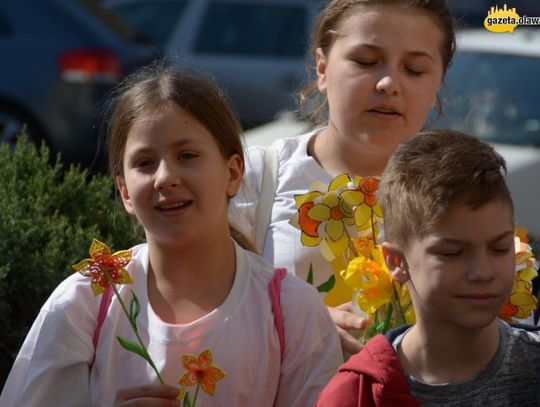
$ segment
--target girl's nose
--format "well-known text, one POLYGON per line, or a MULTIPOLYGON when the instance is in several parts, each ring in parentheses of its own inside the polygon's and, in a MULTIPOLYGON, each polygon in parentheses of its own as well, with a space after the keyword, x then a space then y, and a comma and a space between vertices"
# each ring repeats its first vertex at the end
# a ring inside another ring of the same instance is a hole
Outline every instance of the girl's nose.
POLYGON ((393 70, 388 69, 390 70, 386 70, 376 83, 376 88, 377 92, 383 93, 389 96, 398 96, 401 92, 401 87, 397 73, 393 70))
POLYGON ((159 166, 156 172, 154 186, 155 190, 163 190, 169 188, 174 188, 180 185, 180 175, 178 170, 174 166, 170 164, 165 161, 162 161, 159 166))

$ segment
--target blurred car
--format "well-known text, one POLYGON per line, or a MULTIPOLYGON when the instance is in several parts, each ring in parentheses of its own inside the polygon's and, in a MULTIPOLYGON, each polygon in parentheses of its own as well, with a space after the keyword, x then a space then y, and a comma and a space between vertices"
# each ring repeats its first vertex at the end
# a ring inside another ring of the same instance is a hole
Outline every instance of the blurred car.
POLYGON ((519 225, 527 227, 534 238, 540 239, 540 138, 540 37, 540 29, 534 28, 519 27, 512 33, 493 33, 483 29, 473 29, 460 32, 458 38, 458 50, 446 77, 445 84, 441 96, 443 107, 443 116, 437 119, 434 114, 428 124, 433 127, 449 127, 490 141, 506 160, 508 169, 508 182, 515 204, 516 221, 519 225))
MULTIPOLYGON (((434 112, 428 120, 426 127, 443 127, 452 128, 484 139, 492 143, 507 162, 508 175, 507 179, 514 201, 516 221, 521 227, 527 227, 531 238, 537 240, 532 244, 540 251, 540 160, 540 55, 540 30, 518 27, 513 34, 496 34, 483 29, 462 30, 458 35, 458 48, 452 64, 447 74, 441 95, 443 114, 439 119, 434 112)), ((308 129, 310 125, 300 121, 289 115, 282 115, 278 120, 246 131, 244 137, 246 145, 267 145, 277 138, 296 135, 308 129)))
POLYGON ((53 154, 61 152, 65 163, 80 163, 89 167, 97 157, 100 115, 105 95, 122 76, 137 67, 148 63, 156 54, 155 47, 139 43, 123 22, 92 0, 22 0, 0 2, 0 117, 0 141, 12 143, 23 124, 27 124, 31 140, 35 142, 45 139, 53 154))
POLYGON ((136 29, 159 45, 172 64, 183 65, 185 69, 210 73, 230 97, 244 126, 250 126, 271 120, 277 112, 295 109, 295 93, 306 78, 306 53, 311 27, 320 3, 314 0, 106 0, 102 3, 130 23, 136 29))

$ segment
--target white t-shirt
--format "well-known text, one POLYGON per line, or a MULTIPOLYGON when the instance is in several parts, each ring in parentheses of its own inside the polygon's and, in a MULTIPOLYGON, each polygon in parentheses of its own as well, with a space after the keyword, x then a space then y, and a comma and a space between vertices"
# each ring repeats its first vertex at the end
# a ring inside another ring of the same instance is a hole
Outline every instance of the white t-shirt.
MULTIPOLYGON (((225 371, 226 377, 218 381, 213 398, 200 390, 196 406, 304 406, 313 405, 321 389, 336 371, 342 359, 338 335, 333 322, 314 289, 289 275, 282 281, 281 300, 285 334, 285 350, 283 366, 280 361, 280 347, 267 286, 274 276, 273 267, 260 258, 236 246, 237 270, 232 288, 223 304, 207 315, 189 324, 173 325, 165 323, 156 316, 148 302, 147 287, 148 247, 144 244, 133 248, 132 260, 127 267, 134 284, 118 286, 124 301, 129 305, 130 289, 136 294, 142 309, 137 320, 141 335, 166 384, 180 386, 177 382, 184 370, 181 357, 186 354, 197 355, 208 347, 213 353, 213 363, 225 371)), ((94 349, 92 344, 101 298, 93 295, 89 279, 77 273, 60 284, 42 308, 21 349, 0 398, 1 406, 112 406, 118 389, 151 383, 158 383, 155 373, 144 359, 122 348, 116 339, 117 335, 136 341, 128 321, 114 295, 102 328, 93 366, 94 349)), ((193 400, 195 386, 187 388, 193 400)))
MULTIPOLYGON (((314 286, 318 287, 326 283, 334 276, 336 284, 333 290, 325 295, 327 304, 335 306, 351 300, 352 291, 344 284, 342 277, 336 276, 330 264, 322 255, 318 247, 304 247, 301 242, 301 232, 289 223, 294 214, 298 212, 293 197, 298 194, 305 194, 314 180, 329 184, 334 177, 321 167, 314 158, 308 155, 308 143, 313 136, 323 129, 319 129, 299 136, 278 139, 271 145, 277 151, 278 163, 277 184, 271 218, 268 228, 264 248, 263 256, 277 267, 282 267, 306 282, 311 267, 314 286)), ((253 240, 257 206, 259 202, 264 164, 263 152, 261 147, 252 147, 247 150, 246 167, 243 187, 231 202, 229 213, 232 220, 245 234, 253 240)))

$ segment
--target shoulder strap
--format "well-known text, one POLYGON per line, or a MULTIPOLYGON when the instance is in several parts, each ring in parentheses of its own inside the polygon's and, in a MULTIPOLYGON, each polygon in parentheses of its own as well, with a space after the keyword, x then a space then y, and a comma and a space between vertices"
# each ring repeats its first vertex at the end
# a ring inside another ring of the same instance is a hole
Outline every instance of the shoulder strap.
POLYGON ((270 223, 272 210, 277 184, 278 162, 277 150, 272 146, 267 146, 262 148, 264 162, 261 186, 261 192, 257 209, 255 229, 254 242, 259 254, 263 254, 265 240, 267 233, 268 226, 270 223))
POLYGON ((280 352, 281 360, 283 361, 284 354, 285 348, 285 339, 283 319, 282 311, 280 301, 281 284, 281 280, 285 277, 287 273, 286 269, 282 268, 277 268, 275 272, 273 279, 269 282, 269 292, 274 319, 275 326, 277 331, 280 345, 280 352))
POLYGON ((99 340, 100 332, 106 316, 109 307, 112 299, 113 291, 112 287, 109 285, 103 293, 97 319, 97 323, 93 338, 94 350, 97 349, 97 345, 99 340))

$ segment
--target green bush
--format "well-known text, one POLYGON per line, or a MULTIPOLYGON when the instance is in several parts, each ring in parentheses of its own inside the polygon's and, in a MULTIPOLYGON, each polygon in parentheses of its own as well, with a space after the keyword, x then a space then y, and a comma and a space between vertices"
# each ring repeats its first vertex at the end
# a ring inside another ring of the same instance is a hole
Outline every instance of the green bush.
POLYGON ((141 234, 135 231, 134 223, 124 210, 119 199, 115 197, 112 180, 108 176, 101 174, 90 175, 86 170, 73 166, 64 170, 60 156, 51 162, 48 148, 43 145, 39 148, 27 142, 24 135, 19 137, 16 146, 0 145, 0 326, 4 327, 0 343, 0 385, 4 383, 19 349, 40 308, 60 281, 72 273, 71 265, 88 256, 88 250, 93 237, 106 243, 114 250, 128 248, 142 240, 141 234))

